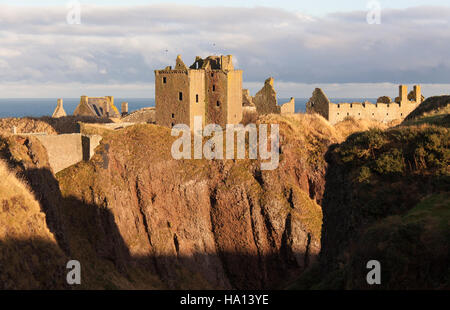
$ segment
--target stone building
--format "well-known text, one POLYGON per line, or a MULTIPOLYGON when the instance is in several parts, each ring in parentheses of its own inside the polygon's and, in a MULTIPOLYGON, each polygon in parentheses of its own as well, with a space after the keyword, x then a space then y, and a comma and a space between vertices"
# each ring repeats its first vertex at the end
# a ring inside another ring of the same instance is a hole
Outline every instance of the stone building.
POLYGON ((95 97, 81 96, 80 102, 73 114, 77 116, 92 116, 101 118, 104 117, 112 117, 116 118, 120 117, 119 110, 115 107, 114 102, 114 96, 99 97, 95 97))
POLYGON ((228 124, 238 124, 242 119, 242 105, 243 101, 242 84, 242 71, 233 69, 232 55, 227 56, 210 56, 204 59, 196 57, 195 61, 189 68, 185 65, 180 56, 177 57, 175 68, 169 66, 162 70, 155 70, 156 124, 171 127, 177 124, 186 124, 193 128, 194 116, 202 116, 203 125, 212 123, 224 126, 228 124))
POLYGON ((67 116, 67 115, 63 107, 63 99, 57 99, 57 106, 54 111, 52 115, 52 118, 58 118, 67 116))
POLYGON ((325 94, 320 88, 316 88, 312 96, 306 105, 306 109, 307 113, 318 113, 328 120, 332 124, 342 121, 347 117, 352 117, 356 119, 371 119, 386 123, 395 120, 402 120, 418 106, 424 99, 421 93, 421 89, 420 85, 415 85, 413 90, 408 96, 407 85, 399 85, 399 97, 396 98, 396 102, 391 102, 390 98, 386 96, 380 97, 375 104, 368 102, 338 103, 331 103, 325 94))

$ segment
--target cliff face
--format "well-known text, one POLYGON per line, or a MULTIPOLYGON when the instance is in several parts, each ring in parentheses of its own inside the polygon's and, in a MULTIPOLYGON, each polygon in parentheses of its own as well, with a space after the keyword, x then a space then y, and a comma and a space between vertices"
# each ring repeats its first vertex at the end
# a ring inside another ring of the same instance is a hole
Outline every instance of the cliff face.
MULTIPOLYGON (((47 216, 47 224, 67 258, 80 260, 83 270, 83 288, 273 288, 284 287, 289 280, 297 277, 316 259, 320 249, 322 214, 319 204, 322 200, 326 165, 322 155, 330 144, 338 141, 337 134, 318 117, 309 115, 259 120, 264 123, 279 122, 282 139, 280 165, 275 171, 260 171, 260 162, 245 160, 236 161, 174 160, 169 152, 174 139, 168 129, 150 125, 139 125, 107 133, 91 162, 84 162, 58 173, 55 179, 38 148, 40 144, 32 138, 9 137, 3 140, 2 157, 8 161, 13 169, 30 184, 47 216)), ((64 286, 65 278, 55 281, 64 286)))
POLYGON ((64 171, 58 177, 64 197, 73 197, 90 205, 100 206, 109 211, 119 234, 124 251, 114 256, 122 264, 126 265, 129 259, 146 263, 159 278, 170 287, 249 288, 269 288, 284 284, 287 278, 300 274, 317 255, 320 248, 321 210, 317 203, 309 197, 321 197, 323 184, 313 185, 323 171, 309 171, 298 164, 298 160, 291 161, 292 151, 287 148, 280 168, 274 172, 260 172, 258 162, 242 161, 178 161, 171 158, 170 149, 173 138, 169 137, 169 130, 154 126, 135 126, 104 138, 101 148, 91 162, 64 171))
POLYGON ((448 129, 442 127, 426 126, 414 127, 393 128, 385 131, 372 130, 350 136, 344 143, 330 148, 326 157, 329 164, 326 176, 326 187, 322 206, 324 218, 323 223, 320 263, 310 270, 308 274, 304 274, 294 288, 358 289, 433 289, 450 287, 450 280, 448 276, 449 248, 450 195, 448 190, 450 182, 449 157, 450 136, 448 129), (366 276, 369 271, 365 265, 371 260, 378 260, 381 265, 381 285, 369 286, 366 281, 366 276))

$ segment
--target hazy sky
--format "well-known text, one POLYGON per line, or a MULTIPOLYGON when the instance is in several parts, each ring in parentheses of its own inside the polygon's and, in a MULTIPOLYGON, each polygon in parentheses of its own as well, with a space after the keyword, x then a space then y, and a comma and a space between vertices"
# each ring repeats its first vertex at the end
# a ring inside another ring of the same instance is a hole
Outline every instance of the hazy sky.
POLYGON ((77 97, 83 94, 92 96, 109 95, 120 97, 154 97, 154 70, 173 64, 178 53, 189 66, 197 55, 205 57, 211 54, 234 54, 235 66, 244 70, 244 86, 250 88, 253 95, 268 77, 273 75, 280 97, 309 97, 315 87, 322 87, 330 97, 375 97, 383 95, 396 96, 398 83, 412 84, 421 82, 425 95, 450 93, 450 7, 447 1, 379 1, 381 24, 368 24, 369 1, 285 1, 173 1, 169 2, 136 0, 120 1, 89 1, 89 6, 81 0, 81 24, 68 24, 67 17, 73 10, 66 5, 71 1, 0 0, 0 97, 77 97))

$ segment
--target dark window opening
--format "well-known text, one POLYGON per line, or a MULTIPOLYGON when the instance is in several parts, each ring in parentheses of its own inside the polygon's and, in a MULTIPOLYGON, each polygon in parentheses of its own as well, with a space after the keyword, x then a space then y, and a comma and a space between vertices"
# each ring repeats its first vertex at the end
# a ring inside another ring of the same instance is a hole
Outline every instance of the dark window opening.
POLYGON ((200 102, 199 101, 199 96, 200 95, 196 94, 196 103, 200 102))
POLYGON ((214 73, 211 73, 211 77, 214 77, 214 73))
POLYGON ((212 90, 215 91, 216 89, 215 85, 214 84, 212 90))
POLYGON ((350 108, 352 108, 352 104, 350 104, 350 108))
POLYGON ((349 113, 347 113, 347 116, 349 116, 349 113))
POLYGON ((340 104, 336 105, 339 107, 337 108, 340 108, 340 104))
POLYGON ((401 113, 401 116, 403 116, 403 113, 401 113))
POLYGON ((183 93, 181 92, 179 92, 179 100, 182 101, 183 99, 183 93))
POLYGON ((173 121, 171 124, 171 127, 174 127, 175 125, 175 123, 173 121))
POLYGON ((175 116, 176 115, 172 113, 171 117, 172 116, 173 119, 175 116))
POLYGON ((216 104, 217 106, 218 108, 220 106, 220 102, 218 100, 216 104))
POLYGON ((166 84, 167 82, 167 78, 165 77, 163 77, 163 83, 166 84))

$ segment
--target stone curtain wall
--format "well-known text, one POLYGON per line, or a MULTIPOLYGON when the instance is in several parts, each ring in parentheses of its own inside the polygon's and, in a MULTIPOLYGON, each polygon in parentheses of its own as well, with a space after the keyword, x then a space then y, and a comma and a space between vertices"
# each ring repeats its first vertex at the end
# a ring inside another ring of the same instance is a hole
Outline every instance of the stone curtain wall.
POLYGON ((403 119, 417 107, 416 102, 401 103, 403 104, 393 103, 386 104, 384 103, 371 104, 373 103, 341 103, 339 104, 331 103, 329 107, 329 121, 332 125, 343 120, 347 117, 352 117, 356 119, 363 119, 374 120, 386 123, 390 122, 394 120, 403 119))

